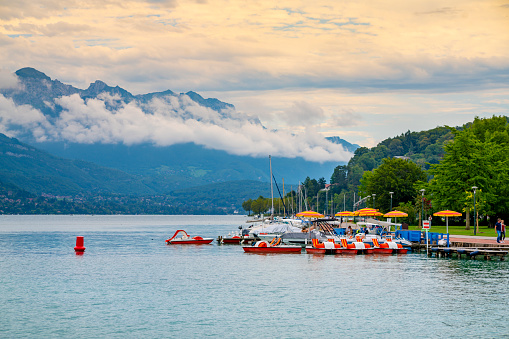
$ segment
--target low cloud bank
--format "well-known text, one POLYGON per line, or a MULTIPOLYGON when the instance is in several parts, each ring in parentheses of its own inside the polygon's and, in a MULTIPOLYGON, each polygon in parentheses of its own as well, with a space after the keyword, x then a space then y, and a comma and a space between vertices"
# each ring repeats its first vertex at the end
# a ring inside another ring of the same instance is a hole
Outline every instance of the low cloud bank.
POLYGON ((299 134, 269 130, 253 119, 232 109, 219 112, 199 105, 187 96, 170 96, 154 99, 147 104, 143 104, 135 102, 125 103, 114 97, 104 94, 98 98, 83 100, 78 94, 57 98, 53 104, 61 106, 62 110, 56 118, 48 118, 39 111, 28 105, 16 106, 11 99, 0 96, 0 132, 12 136, 22 133, 30 133, 38 142, 51 141, 64 141, 80 143, 121 143, 131 145, 148 142, 158 146, 166 146, 191 142, 212 149, 225 151, 231 154, 258 157, 270 155, 290 158, 301 157, 309 161, 319 162, 330 161, 348 161, 352 155, 341 146, 328 141, 311 129, 299 134))

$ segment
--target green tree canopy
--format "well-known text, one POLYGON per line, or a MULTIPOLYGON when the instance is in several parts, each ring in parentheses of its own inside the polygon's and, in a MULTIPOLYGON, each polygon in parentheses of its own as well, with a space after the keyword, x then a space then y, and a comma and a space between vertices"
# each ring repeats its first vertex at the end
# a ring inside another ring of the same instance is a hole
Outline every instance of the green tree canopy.
POLYGON ((251 204, 252 206, 252 199, 249 199, 245 201, 242 204, 242 208, 249 213, 252 209, 251 204))
POLYGON ((410 201, 414 200, 418 193, 415 184, 426 181, 426 174, 418 165, 411 161, 395 158, 385 158, 380 166, 372 171, 365 172, 361 180, 361 184, 359 187, 359 191, 362 196, 376 194, 375 199, 375 207, 383 211, 387 211, 390 209, 391 197, 389 192, 394 192, 393 197, 393 206, 410 201))
POLYGON ((433 176, 428 185, 429 192, 433 194, 433 201, 437 209, 452 209, 461 211, 470 206, 472 187, 476 186, 483 195, 482 213, 490 215, 498 214, 505 215, 509 209, 509 201, 507 197, 509 193, 508 157, 509 145, 509 131, 506 117, 494 117, 489 119, 475 119, 471 126, 461 131, 451 129, 455 135, 454 141, 450 142, 444 147, 445 153, 443 160, 438 164, 432 165, 430 172, 433 176))

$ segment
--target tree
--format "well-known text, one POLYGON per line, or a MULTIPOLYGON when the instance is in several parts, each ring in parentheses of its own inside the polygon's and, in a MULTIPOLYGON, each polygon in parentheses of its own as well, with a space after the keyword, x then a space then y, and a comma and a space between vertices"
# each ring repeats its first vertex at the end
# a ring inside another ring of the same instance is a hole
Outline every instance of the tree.
POLYGON ((506 119, 494 117, 490 119, 475 119, 471 126, 461 131, 455 129, 451 129, 455 135, 454 141, 447 144, 444 148, 445 152, 444 157, 440 163, 432 166, 429 173, 433 175, 428 188, 433 195, 433 199, 437 208, 446 209, 462 210, 466 206, 469 213, 470 207, 470 193, 475 185, 483 194, 483 212, 490 215, 507 213, 509 206, 506 196, 509 192, 508 169, 509 134, 506 119))
POLYGON ((251 206, 253 202, 252 199, 249 199, 245 201, 242 204, 242 208, 250 214, 250 212, 252 208, 251 206))
MULTIPOLYGON (((414 225, 414 224, 416 220, 416 215, 420 213, 421 212, 417 212, 417 209, 413 201, 410 201, 405 203, 401 203, 395 208, 398 210, 404 212, 408 214, 408 217, 398 218, 397 217, 397 221, 400 223, 405 222, 409 224, 410 225, 414 225)), ((419 209, 420 211, 420 206, 419 209)))
POLYGON ((260 214, 266 211, 268 207, 267 204, 267 198, 266 200, 263 196, 259 196, 257 199, 252 202, 251 207, 252 210, 254 214, 260 214))
POLYGON ((330 184, 334 186, 333 190, 339 192, 342 190, 347 188, 347 181, 348 171, 347 166, 342 166, 340 165, 335 168, 330 180, 330 184))
POLYGON ((418 192, 416 186, 417 183, 426 181, 426 174, 420 167, 411 161, 395 158, 385 158, 379 167, 370 172, 365 172, 361 180, 361 184, 358 191, 364 196, 375 194, 375 207, 386 211, 390 209, 391 197, 389 192, 394 192, 393 197, 393 206, 410 201, 414 200, 418 192))

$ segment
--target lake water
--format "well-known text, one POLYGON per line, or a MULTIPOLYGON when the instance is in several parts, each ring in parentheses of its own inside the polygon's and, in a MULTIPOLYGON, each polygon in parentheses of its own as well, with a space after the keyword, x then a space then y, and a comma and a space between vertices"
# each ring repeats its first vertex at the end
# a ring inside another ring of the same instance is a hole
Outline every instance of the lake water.
POLYGON ((344 337, 393 338, 490 338, 509 337, 509 266, 508 262, 427 258, 424 254, 391 255, 325 256, 302 254, 257 255, 244 253, 240 246, 211 244, 198 246, 167 246, 164 241, 178 229, 185 229, 189 234, 216 238, 247 224, 245 216, 0 216, 0 338, 36 337, 135 338, 267 337, 288 338, 344 337), (81 257, 74 254, 75 237, 84 235, 86 251, 81 257))

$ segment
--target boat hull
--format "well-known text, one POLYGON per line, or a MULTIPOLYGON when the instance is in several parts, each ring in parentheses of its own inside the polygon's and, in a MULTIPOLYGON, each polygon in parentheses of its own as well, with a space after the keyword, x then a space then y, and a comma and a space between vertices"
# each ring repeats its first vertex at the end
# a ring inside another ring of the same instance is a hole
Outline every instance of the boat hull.
POLYGON ((228 238, 220 237, 217 241, 223 244, 240 244, 244 239, 245 238, 237 237, 232 237, 228 238))
POLYGON ((267 247, 245 246, 243 248, 246 253, 301 253, 302 248, 299 246, 281 246, 267 247))
POLYGON ((390 248, 373 248, 374 252, 372 253, 381 254, 392 254, 394 250, 390 248))
POLYGON ((240 244, 242 240, 242 239, 223 238, 221 242, 221 243, 226 244, 240 244))
POLYGON ((213 240, 211 237, 210 239, 194 240, 196 239, 177 240, 166 241, 167 244, 170 245, 193 245, 210 244, 213 240))
POLYGON ((324 248, 320 248, 306 247, 306 253, 313 254, 324 254, 326 253, 326 249, 324 248))
POLYGON ((336 254, 345 254, 356 255, 362 252, 360 252, 360 250, 353 248, 355 249, 340 248, 342 249, 336 249, 336 254))

